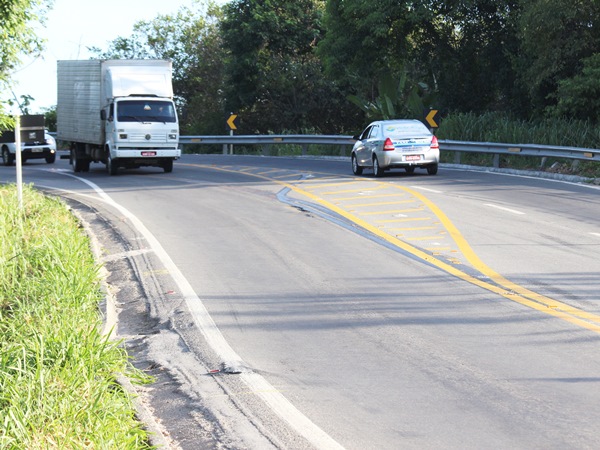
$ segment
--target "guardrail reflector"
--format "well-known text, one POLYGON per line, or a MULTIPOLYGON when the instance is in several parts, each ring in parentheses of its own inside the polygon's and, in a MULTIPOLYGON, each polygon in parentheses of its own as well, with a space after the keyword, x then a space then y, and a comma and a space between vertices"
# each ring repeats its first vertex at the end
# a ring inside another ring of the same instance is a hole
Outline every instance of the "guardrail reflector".
POLYGON ((588 158, 594 158, 594 153, 588 152, 586 152, 582 154, 584 155, 584 156, 588 158))
POLYGON ((521 148, 515 147, 511 147, 507 149, 509 150, 507 151, 515 153, 519 153, 521 152, 521 148))

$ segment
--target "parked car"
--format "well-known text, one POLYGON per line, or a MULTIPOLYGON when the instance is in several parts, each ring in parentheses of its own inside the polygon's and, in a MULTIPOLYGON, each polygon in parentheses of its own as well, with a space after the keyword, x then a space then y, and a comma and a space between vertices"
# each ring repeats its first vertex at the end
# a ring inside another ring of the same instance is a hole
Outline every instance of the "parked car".
POLYGON ((353 147, 351 156, 352 170, 355 175, 361 175, 365 168, 372 169, 375 177, 381 177, 387 169, 402 168, 408 173, 413 173, 416 168, 425 168, 430 175, 437 175, 440 154, 438 140, 423 123, 417 120, 384 120, 372 122, 360 135, 353 137, 357 141, 353 147))
MULTIPOLYGON (((21 153, 22 162, 32 159, 44 159, 47 163, 51 164, 55 162, 57 149, 55 139, 51 136, 47 130, 44 130, 44 140, 22 142, 21 145, 22 150, 21 153)), ((0 154, 2 161, 2 165, 6 166, 10 166, 14 164, 16 156, 16 144, 14 141, 14 132, 12 135, 8 134, 6 139, 2 139, 0 146, 0 154)))

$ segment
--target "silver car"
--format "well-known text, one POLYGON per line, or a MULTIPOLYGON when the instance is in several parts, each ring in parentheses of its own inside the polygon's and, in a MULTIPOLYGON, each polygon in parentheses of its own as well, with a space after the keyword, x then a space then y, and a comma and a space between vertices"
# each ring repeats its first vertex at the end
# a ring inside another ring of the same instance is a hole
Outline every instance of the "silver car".
POLYGON ((386 170, 394 168, 404 168, 407 173, 413 173, 416 167, 427 169, 428 174, 433 175, 437 174, 440 154, 438 140, 423 123, 417 120, 386 120, 373 122, 359 135, 354 137, 357 141, 353 147, 351 156, 353 173, 360 176, 365 168, 372 169, 376 177, 382 176, 386 170))

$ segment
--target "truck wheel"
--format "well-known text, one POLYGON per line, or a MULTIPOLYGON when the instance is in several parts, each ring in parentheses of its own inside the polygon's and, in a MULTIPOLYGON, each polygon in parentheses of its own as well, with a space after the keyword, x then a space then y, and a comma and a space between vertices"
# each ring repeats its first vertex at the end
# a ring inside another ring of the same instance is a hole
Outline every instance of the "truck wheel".
POLYGON ((3 147, 2 148, 2 162, 4 166, 10 166, 13 164, 14 160, 14 156, 10 154, 9 149, 5 146, 3 147))
POLYGON ((74 172, 88 172, 90 165, 90 160, 86 158, 81 156, 76 149, 71 151, 71 159, 73 167, 74 172))
POLYGON ((111 158, 110 152, 108 152, 106 161, 106 165, 108 174, 112 176, 117 175, 118 171, 118 165, 114 163, 116 162, 111 158))
POLYGON ((171 173, 173 170, 173 160, 166 160, 162 165, 163 168, 165 173, 171 173))

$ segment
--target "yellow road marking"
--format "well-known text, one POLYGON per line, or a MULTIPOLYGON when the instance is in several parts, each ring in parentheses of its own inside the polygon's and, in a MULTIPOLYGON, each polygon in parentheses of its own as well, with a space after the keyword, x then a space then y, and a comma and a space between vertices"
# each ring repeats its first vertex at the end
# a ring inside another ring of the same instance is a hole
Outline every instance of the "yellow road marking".
POLYGON ((431 219, 432 218, 424 217, 418 217, 414 218, 408 217, 406 218, 402 218, 383 220, 377 221, 377 223, 399 223, 415 221, 430 221, 431 219))
MULTIPOLYGON (((370 232, 387 242, 440 269, 447 273, 481 288, 527 307, 561 319, 573 324, 600 334, 600 316, 587 312, 534 292, 508 280, 488 267, 479 259, 470 246, 453 224, 437 206, 423 195, 411 189, 402 186, 386 184, 386 187, 394 187, 405 191, 418 198, 435 214, 459 247, 462 253, 473 267, 492 280, 495 284, 482 280, 460 270, 454 266, 436 258, 420 249, 382 231, 373 225, 328 201, 292 184, 253 173, 246 174, 274 182, 314 201, 370 232)), ((184 164, 213 170, 236 173, 240 170, 222 168, 199 164, 184 164)), ((374 189, 383 189, 382 185, 374 189)))
POLYGON ((367 203, 359 203, 355 204, 345 205, 345 207, 350 208, 360 207, 383 206, 399 204, 415 203, 417 201, 414 199, 408 199, 406 200, 402 200, 390 202, 367 203))
POLYGON ((391 231, 410 231, 429 230, 436 229, 439 227, 431 226, 426 226, 422 227, 412 227, 394 228, 390 228, 391 231))

